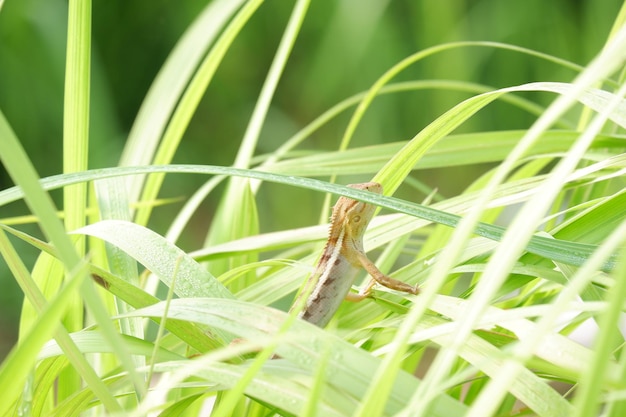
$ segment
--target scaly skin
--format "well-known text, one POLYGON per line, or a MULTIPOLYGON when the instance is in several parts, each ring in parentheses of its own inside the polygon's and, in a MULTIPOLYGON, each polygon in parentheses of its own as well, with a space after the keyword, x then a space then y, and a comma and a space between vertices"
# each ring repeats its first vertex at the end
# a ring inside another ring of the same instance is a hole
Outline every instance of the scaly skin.
MULTIPOLYGON (((419 292, 418 288, 396 280, 384 275, 367 257, 363 249, 363 237, 366 229, 375 212, 376 206, 344 197, 340 197, 334 207, 331 219, 331 225, 328 239, 324 250, 313 274, 309 277, 305 286, 294 303, 291 309, 301 308, 302 297, 307 297, 299 317, 320 327, 325 327, 339 307, 344 298, 354 301, 360 301, 368 296, 371 288, 377 282, 391 289, 415 294, 419 292), (360 268, 363 268, 374 278, 361 294, 348 294, 354 279, 360 268)), ((358 184, 352 184, 348 187, 382 194, 382 185, 373 182, 358 184)))

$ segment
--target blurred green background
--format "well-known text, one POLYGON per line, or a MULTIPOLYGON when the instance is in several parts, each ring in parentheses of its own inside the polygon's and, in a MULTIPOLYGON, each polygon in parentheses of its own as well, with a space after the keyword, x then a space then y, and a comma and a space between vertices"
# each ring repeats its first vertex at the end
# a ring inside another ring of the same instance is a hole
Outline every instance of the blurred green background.
MULTIPOLYGON (((489 40, 522 46, 585 65, 603 45, 622 2, 615 0, 517 0, 431 1, 324 0, 313 1, 277 92, 256 153, 269 153, 327 108, 346 98, 369 87, 382 73, 407 56, 430 46, 452 41, 489 40)), ((197 0, 93 0, 90 167, 116 166, 132 123, 151 83, 178 39, 208 2, 197 0)), ((42 177, 62 173, 63 94, 67 13, 67 0, 5 0, 0 12, 0 106, 42 177)), ((231 165, 294 1, 269 1, 263 4, 231 48, 194 117, 174 161, 180 163, 231 165)), ((517 53, 486 48, 460 48, 422 61, 402 73, 396 80, 448 79, 469 81, 502 88, 534 81, 570 81, 576 74, 551 63, 517 53)), ((470 94, 438 90, 396 94, 378 98, 356 133, 354 146, 410 139, 425 125, 470 94)), ((15 341, 22 296, 4 262, 0 260, 0 359, 15 341)), ((531 116, 507 104, 495 103, 461 128, 463 132, 526 128, 534 121, 531 116)), ((309 224, 320 216, 315 207, 301 212, 302 219, 286 216, 280 200, 261 201, 263 231, 309 224)), ((306 149, 336 149, 351 112, 346 112, 306 142, 306 149)), ((453 172, 426 172, 422 180, 444 192, 456 193, 466 184, 458 179, 476 176, 456 168, 453 172)), ((206 179, 181 176, 167 179, 162 197, 187 197, 206 179)), ((162 233, 181 203, 155 210, 151 227, 162 233)), ((208 219, 197 219, 199 236, 184 236, 183 249, 195 249, 202 242, 208 219)), ((1 211, 0 220, 29 213, 23 204, 17 203, 1 211)), ((15 241, 25 261, 31 266, 37 252, 15 241)), ((0 190, 12 186, 11 180, 3 169, 0 173, 0 190)), ((553 96, 528 95, 538 103, 548 103, 553 96)), ((207 217, 215 206, 215 201, 206 202, 207 217)), ((22 229, 35 234, 35 225, 22 225, 22 229)))

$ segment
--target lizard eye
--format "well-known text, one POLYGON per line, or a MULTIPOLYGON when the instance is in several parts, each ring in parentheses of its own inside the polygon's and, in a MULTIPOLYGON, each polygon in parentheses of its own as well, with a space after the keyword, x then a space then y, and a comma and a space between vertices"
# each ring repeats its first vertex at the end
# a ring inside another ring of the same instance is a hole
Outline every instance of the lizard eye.
POLYGON ((361 216, 359 215, 357 215, 353 217, 352 221, 355 223, 359 223, 361 220, 361 216))

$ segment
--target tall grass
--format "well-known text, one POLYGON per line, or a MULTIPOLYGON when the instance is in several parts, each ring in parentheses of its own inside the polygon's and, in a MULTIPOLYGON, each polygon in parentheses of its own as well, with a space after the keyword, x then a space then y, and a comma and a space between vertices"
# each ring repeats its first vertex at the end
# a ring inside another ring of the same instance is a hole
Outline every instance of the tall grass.
MULTIPOLYGON (((20 339, 0 366, 0 415, 145 415, 504 416, 623 416, 626 366, 621 327, 626 291, 625 88, 622 70, 626 57, 626 10, 623 6, 603 47, 583 67, 546 53, 504 43, 468 41, 442 43, 415 51, 370 80, 367 89, 328 108, 266 154, 263 131, 271 122, 270 109, 311 7, 307 0, 295 1, 231 166, 172 164, 191 120, 229 51, 263 5, 258 1, 213 1, 200 13, 175 46, 146 95, 117 166, 88 170, 90 108, 91 4, 69 1, 64 117, 63 174, 41 178, 7 118, 0 112, 0 159, 17 186, 0 191, 0 207, 24 200, 45 238, 16 227, 24 218, 3 218, 0 227, 0 251, 25 299, 20 319, 20 339), (326 219, 330 200, 341 194, 383 207, 366 234, 366 249, 377 253, 376 264, 392 277, 422 287, 417 297, 376 287, 370 300, 343 305, 325 330, 285 314, 293 295, 311 271, 326 235, 327 225, 285 228, 282 224, 321 201, 327 195, 320 217, 326 219), (543 60, 578 74, 568 80, 515 83, 499 89, 472 82, 411 78, 411 69, 438 56, 456 52, 514 54, 517 60, 543 60), (415 94, 427 89, 434 95, 449 90, 466 94, 404 141, 362 145, 356 139, 370 118, 381 117, 377 103, 393 96, 415 94), (165 178, 205 180, 167 223, 163 233, 151 226, 158 212, 165 178), (534 120, 527 129, 472 130, 473 123, 498 102, 507 102, 534 120), (484 168, 477 176, 458 180, 469 185, 454 196, 431 187, 419 175, 427 169, 443 172, 474 165, 484 168), (198 231, 193 217, 201 214, 207 196, 219 201, 200 248, 184 252, 180 240, 198 231), (309 152, 311 139, 344 119, 334 150, 309 152), (379 181, 386 193, 380 197, 334 183, 349 178, 379 181), (15 243, 19 241, 38 252, 37 262, 29 269, 15 243), (63 191, 63 220, 48 193, 51 189, 63 191), (279 183, 280 205, 267 203, 266 188, 279 183), (544 107, 532 94, 549 94, 553 99, 544 107), (262 220, 272 217, 280 227, 270 231, 262 220)), ((382 9, 368 17, 379 20, 382 9)))

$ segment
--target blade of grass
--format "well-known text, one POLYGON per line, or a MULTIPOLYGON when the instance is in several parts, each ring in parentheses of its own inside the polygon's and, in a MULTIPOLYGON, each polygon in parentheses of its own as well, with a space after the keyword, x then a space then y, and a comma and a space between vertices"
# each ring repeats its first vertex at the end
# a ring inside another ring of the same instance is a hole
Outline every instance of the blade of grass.
MULTIPOLYGON (((92 170, 81 173, 52 176, 42 180, 42 186, 48 190, 58 188, 75 182, 88 181, 110 177, 158 172, 228 175, 239 176, 295 186, 345 196, 357 200, 374 204, 384 208, 455 228, 459 224, 461 217, 456 215, 392 197, 375 195, 358 190, 309 178, 296 177, 249 170, 245 170, 219 166, 170 165, 166 166, 121 167, 92 170)), ((581 265, 591 254, 597 246, 572 242, 549 239, 539 236, 531 236, 527 248, 529 252, 561 262, 577 266, 581 265)), ((472 233, 497 241, 501 240, 505 229, 499 226, 479 222, 472 233)), ((0 206, 21 198, 23 194, 19 187, 14 187, 0 192, 0 206)), ((610 271, 614 266, 617 259, 614 255, 603 265, 603 270, 610 271)))
MULTIPOLYGON (((263 1, 257 0, 247 2, 230 22, 224 31, 198 68, 184 92, 168 124, 154 159, 154 164, 167 164, 171 161, 187 127, 198 105, 224 56, 239 33, 258 8, 263 1)), ((151 201, 156 198, 165 176, 163 173, 149 176, 142 193, 141 201, 151 201)), ((135 222, 143 225, 147 224, 152 209, 151 205, 138 210, 135 222)))
MULTIPOLYGON (((60 259, 64 264, 66 271, 81 271, 80 266, 82 262, 75 249, 73 244, 56 215, 55 207, 49 196, 41 187, 36 171, 2 113, 0 111, 0 135, 3 139, 0 143, 0 159, 13 179, 24 192, 25 199, 32 212, 36 215, 45 234, 56 248, 60 259)), ((81 296, 105 334, 112 338, 112 346, 122 346, 114 342, 119 336, 108 315, 92 284, 82 280, 83 276, 79 274, 74 276, 71 281, 83 282, 80 286, 81 296)), ((17 370, 10 377, 0 371, 0 378, 6 378, 4 382, 20 386, 25 380, 35 359, 34 355, 23 359, 23 366, 17 370)), ((107 400, 106 394, 99 379, 91 367, 85 366, 81 358, 76 358, 79 371, 88 384, 93 385, 100 395, 104 395, 103 401, 107 400)), ((143 387, 140 378, 134 371, 130 357, 122 350, 117 352, 119 357, 137 388, 137 392, 141 393, 143 387)), ((48 332, 42 333, 29 345, 28 352, 31 353, 41 347, 43 337, 50 337, 55 327, 51 327, 48 332)), ((58 309, 46 319, 60 319, 60 314, 64 313, 66 309, 58 309)), ((108 406, 117 409, 117 403, 107 401, 108 406)), ((72 349, 73 345, 67 343, 67 349, 72 349)), ((40 324, 36 323, 34 328, 38 328, 40 324)))
MULTIPOLYGON (((603 402, 602 390, 604 386, 597 381, 606 381, 607 371, 617 345, 623 343, 623 338, 618 332, 621 318, 623 301, 626 297, 626 280, 622 278, 626 276, 626 262, 619 265, 614 272, 615 284, 608 293, 609 308, 601 315, 598 321, 600 331, 596 338, 593 358, 586 370, 585 374, 581 379, 574 402, 575 416, 580 417, 594 416, 598 414, 603 402)), ((626 259, 626 250, 622 250, 622 259, 626 259)))
MULTIPOLYGON (((331 353, 328 358, 327 377, 322 392, 327 394, 340 393, 355 398, 362 398, 373 372, 380 363, 379 359, 322 329, 302 321, 294 321, 285 338, 285 342, 278 345, 277 353, 298 366, 294 367, 274 361, 265 364, 261 373, 255 375, 246 389, 246 393, 252 393, 252 389, 262 385, 267 375, 280 378, 284 384, 292 385, 292 378, 305 385, 306 393, 302 398, 293 393, 272 390, 272 400, 279 401, 276 405, 289 404, 294 407, 306 400, 312 382, 309 378, 302 380, 303 376, 315 373, 317 365, 322 354, 320 346, 328 345, 331 353)), ((201 323, 210 327, 217 327, 249 340, 271 342, 270 338, 276 334, 289 316, 285 313, 274 309, 236 300, 220 299, 197 299, 176 299, 171 301, 169 308, 170 315, 179 319, 201 323), (252 322, 249 317, 257 317, 252 322)), ((387 414, 392 414, 402 408, 407 396, 421 383, 418 379, 406 372, 401 372, 394 384, 387 414)), ((462 415, 465 405, 440 392, 435 416, 447 416, 462 415)), ((214 372, 214 377, 232 387, 245 376, 251 364, 244 364, 239 367, 230 367, 231 372, 223 373, 214 372), (236 371, 237 377, 232 377, 231 373, 236 371)), ((181 374, 194 373, 216 363, 216 355, 221 352, 215 352, 188 364, 181 363, 178 370, 181 374)), ((166 303, 161 303, 133 312, 128 315, 162 317, 166 303)), ((273 377, 269 382, 274 383, 273 377)))
POLYGON ((101 382, 96 374, 71 340, 67 331, 59 324, 59 320, 65 312, 68 298, 82 282, 80 278, 70 280, 67 284, 58 291, 50 303, 47 303, 37 286, 30 278, 28 271, 15 250, 8 240, 4 231, 0 229, 0 252, 6 261, 20 286, 39 315, 37 320, 32 323, 26 334, 22 335, 21 343, 13 349, 0 366, 0 389, 2 389, 4 401, 0 403, 0 414, 6 415, 7 407, 18 398, 28 374, 37 359, 37 355, 41 346, 54 335, 69 359, 98 396, 108 409, 121 411, 121 407, 101 382))
MULTIPOLYGON (((399 369, 411 329, 422 316, 438 290, 444 283, 457 258, 477 226, 487 202, 491 199, 496 188, 512 170, 520 159, 544 132, 592 85, 605 77, 622 62, 625 48, 621 41, 613 43, 612 48, 604 51, 577 78, 568 94, 558 97, 497 169, 473 208, 455 230, 449 244, 445 248, 430 277, 431 286, 424 291, 422 304, 414 306, 409 313, 406 321, 395 336, 397 350, 389 355, 373 379, 366 401, 360 404, 357 414, 378 413, 387 398, 379 388, 388 386, 385 382, 399 369)), ((421 385, 413 397, 412 412, 419 416, 428 414, 429 404, 423 397, 431 397, 430 390, 438 386, 446 377, 456 361, 459 350, 470 335, 477 319, 504 280, 521 251, 536 229, 537 216, 547 209, 546 204, 551 202, 556 189, 562 185, 563 177, 574 168, 571 163, 579 160, 579 151, 585 149, 593 136, 589 135, 577 141, 578 150, 564 159, 557 171, 543 186, 544 192, 533 197, 534 208, 527 202, 527 215, 534 220, 530 223, 519 214, 512 227, 508 229, 490 262, 491 268, 487 269, 472 297, 477 302, 468 311, 464 321, 460 322, 455 344, 437 356, 425 379, 428 383, 421 385)), ((463 113, 473 113, 490 101, 488 96, 483 95, 467 100, 472 102, 471 106, 465 105, 460 115, 449 112, 446 118, 441 117, 428 127, 429 135, 425 135, 424 140, 415 141, 417 157, 411 153, 398 155, 399 161, 390 162, 388 166, 393 171, 383 168, 375 178, 391 178, 392 191, 408 173, 417 158, 431 146, 432 138, 440 137, 442 131, 446 133, 465 120, 463 113), (444 123, 453 120, 452 124, 444 123)), ((473 407, 471 412, 492 413, 500 402, 491 401, 488 406, 473 407)), ((622 98, 618 94, 601 115, 605 117, 615 109, 622 98)), ((505 392, 506 385, 500 385, 499 399, 505 392)))
MULTIPOLYGON (((176 276, 176 285, 173 289, 176 294, 183 297, 210 297, 234 298, 231 292, 229 291, 205 269, 180 249, 154 232, 134 223, 115 220, 106 220, 81 228, 75 232, 100 238, 116 246, 145 266, 163 282, 171 287, 173 283, 173 277, 176 276)), ((216 333, 217 338, 227 343, 233 339, 230 335, 222 333, 216 333)))
MULTIPOLYGON (((170 119, 172 111, 180 99, 180 95, 189 81, 206 50, 224 25, 229 20, 245 0, 217 0, 209 3, 195 21, 190 25, 169 56, 154 81, 143 102, 130 133, 119 164, 125 166, 151 163, 156 148, 165 127, 170 119)), ((129 179, 129 195, 130 201, 136 201, 139 197, 144 179, 140 176, 129 179)))
MULTIPOLYGON (((557 165, 546 183, 540 187, 541 192, 527 202, 509 228, 503 239, 502 245, 498 247, 483 276, 484 281, 480 282, 477 289, 473 294, 476 304, 460 327, 458 340, 459 345, 471 331, 473 324, 484 309, 489 300, 505 278, 505 271, 510 267, 521 250, 521 246, 530 236, 530 229, 536 226, 561 188, 565 177, 573 170, 588 145, 598 133, 608 118, 608 113, 619 106, 626 89, 624 85, 605 110, 596 116, 567 155, 557 165)), ((569 94, 558 98, 549 108, 547 112, 536 122, 520 145, 519 150, 523 151, 525 142, 536 140, 540 132, 548 128, 551 122, 566 110, 574 99, 590 85, 599 81, 623 62, 626 57, 626 26, 620 32, 592 62, 573 84, 576 89, 569 94)), ((492 379, 478 397, 475 408, 470 411, 470 416, 479 416, 479 410, 492 413, 506 393, 506 388, 521 367, 521 363, 510 361, 496 377, 492 379), (486 395, 491 395, 488 401, 486 395)), ((502 176, 508 169, 507 162, 518 156, 514 153, 504 162, 502 176)), ((518 358, 527 358, 526 354, 519 352, 518 358)))
MULTIPOLYGON (((131 217, 130 206, 125 181, 121 178, 112 178, 94 182, 95 195, 101 219, 119 219, 129 221, 131 217)), ((90 244, 90 253, 95 262, 98 258, 95 253, 101 254, 101 263, 107 265, 113 274, 124 278, 133 286, 140 287, 140 283, 136 261, 115 246, 105 242, 103 247, 92 240, 90 244)), ((145 337, 141 319, 130 319, 119 320, 121 333, 140 338, 145 337)), ((105 298, 109 303, 110 315, 122 314, 129 311, 129 305, 120 297, 105 298)), ((145 365, 145 357, 133 355, 134 368, 139 369, 145 365)), ((118 365, 109 357, 99 358, 105 369, 104 362, 110 360, 110 369, 118 365)))
MULTIPOLYGON (((233 165, 237 168, 248 168, 255 149, 274 94, 300 29, 308 8, 309 0, 298 0, 294 7, 256 103, 233 165)), ((231 178, 221 199, 216 213, 213 219, 209 233, 205 241, 208 246, 258 233, 258 216, 253 192, 249 181, 238 178, 231 178), (254 221, 242 224, 240 219, 250 219, 254 221)), ((217 260, 208 263, 207 267, 213 271, 216 275, 220 275, 228 270, 242 265, 246 262, 254 262, 258 259, 253 256, 235 258, 229 262, 217 260)), ((250 273, 246 282, 254 280, 254 275, 250 273)))
MULTIPOLYGON (((270 165, 261 165, 260 170, 291 175, 320 177, 335 173, 344 175, 367 174, 381 169, 408 142, 395 142, 350 149, 341 151, 317 152, 313 154, 290 158, 270 165)), ((421 159, 413 166, 412 170, 420 170, 477 164, 501 161, 526 132, 520 130, 508 131, 483 132, 445 136, 435 143, 421 159)), ((543 154, 561 154, 567 151, 577 136, 578 132, 558 130, 546 132, 538 143, 533 147, 531 157, 536 158, 543 154)), ((618 136, 598 136, 590 149, 599 150, 608 148, 617 151, 626 145, 626 139, 618 136)))
MULTIPOLYGON (((63 169, 65 173, 84 171, 88 164, 89 130, 91 54, 91 0, 70 0, 69 5, 64 103, 63 148, 63 169)), ((73 230, 84 226, 86 219, 87 183, 79 183, 63 189, 63 203, 65 215, 65 226, 67 230, 73 230)), ((70 333, 82 329, 84 320, 84 306, 80 295, 76 292, 70 300, 63 324, 70 333)), ((81 387, 80 377, 73 368, 69 367, 59 375, 58 388, 58 398, 62 400, 71 395, 81 387)), ((85 238, 81 236, 74 239, 74 244, 79 257, 85 255, 85 238)))

